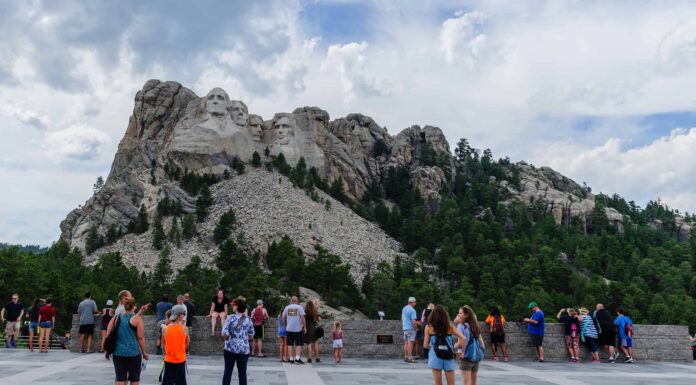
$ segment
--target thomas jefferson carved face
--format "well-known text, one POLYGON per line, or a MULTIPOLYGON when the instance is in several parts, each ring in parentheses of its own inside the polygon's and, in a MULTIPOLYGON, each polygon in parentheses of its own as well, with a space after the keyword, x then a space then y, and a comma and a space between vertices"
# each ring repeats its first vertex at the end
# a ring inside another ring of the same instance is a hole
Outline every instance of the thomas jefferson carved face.
POLYGON ((281 145, 287 145, 290 143, 291 137, 294 133, 295 123, 292 119, 286 117, 282 117, 275 123, 274 128, 276 131, 276 142, 281 145))
POLYGON ((230 106, 231 114, 233 120, 237 125, 242 126, 246 126, 248 117, 248 108, 243 102, 234 100, 230 102, 230 106))
POLYGON ((258 116, 253 115, 249 117, 249 122, 248 129, 253 141, 257 142, 261 142, 262 140, 263 123, 262 119, 258 116))
POLYGON ((229 103, 229 98, 227 94, 223 89, 219 88, 214 88, 206 95, 205 100, 205 110, 210 114, 214 116, 218 116, 227 114, 228 112, 227 108, 229 103))

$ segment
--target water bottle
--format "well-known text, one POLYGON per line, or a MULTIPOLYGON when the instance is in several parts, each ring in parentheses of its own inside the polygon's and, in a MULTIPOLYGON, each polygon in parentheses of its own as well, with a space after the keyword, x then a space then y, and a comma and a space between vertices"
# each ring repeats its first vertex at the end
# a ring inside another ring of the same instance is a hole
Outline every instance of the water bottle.
POLYGON ((145 371, 147 369, 147 365, 146 361, 142 360, 141 363, 141 371, 145 371))

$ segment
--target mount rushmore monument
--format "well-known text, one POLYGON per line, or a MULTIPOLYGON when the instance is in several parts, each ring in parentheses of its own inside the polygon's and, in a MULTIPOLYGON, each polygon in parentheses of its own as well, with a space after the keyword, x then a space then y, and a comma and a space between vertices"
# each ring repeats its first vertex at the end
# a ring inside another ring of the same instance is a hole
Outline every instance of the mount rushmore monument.
MULTIPOLYGON (((180 202, 184 212, 195 212, 196 199, 168 176, 168 170, 176 169, 188 172, 221 176, 239 160, 250 162, 256 151, 266 162, 282 153, 288 164, 295 165, 301 158, 323 178, 329 181, 342 180, 344 194, 358 200, 372 187, 385 188, 390 167, 405 167, 410 177, 410 188, 418 191, 426 199, 437 202, 449 175, 442 168, 456 167, 456 159, 451 154, 448 142, 438 127, 413 125, 393 136, 371 118, 356 113, 330 121, 329 113, 317 107, 300 107, 291 112, 277 113, 267 120, 251 113, 244 102, 231 99, 225 90, 215 87, 202 98, 177 82, 149 80, 136 95, 133 112, 104 186, 82 206, 72 211, 61 224, 61 238, 75 247, 84 249, 89 230, 95 228, 103 235, 111 227, 126 229, 144 207, 150 221, 156 216, 158 204, 165 199, 180 202), (437 156, 442 167, 420 164, 424 146, 437 156)), ((199 227, 194 240, 171 251, 175 267, 182 267, 195 254, 210 263, 218 251, 212 240, 212 232, 219 217, 230 208, 237 214, 236 234, 246 236, 248 249, 263 253, 271 242, 287 235, 311 257, 315 245, 321 245, 350 263, 353 273, 358 277, 381 260, 390 261, 401 253, 401 245, 376 226, 322 192, 322 200, 329 201, 333 208, 330 212, 279 174, 262 169, 251 169, 212 186, 213 202, 211 213, 199 227)), ((568 220, 569 216, 584 218, 595 208, 592 194, 574 194, 583 187, 549 168, 537 168, 521 162, 516 165, 521 172, 521 185, 516 187, 500 181, 498 188, 510 193, 512 198, 529 203, 544 200, 558 223, 568 220)), ((147 270, 156 264, 159 252, 151 247, 147 234, 127 234, 114 244, 103 247, 87 257, 87 262, 93 262, 99 253, 119 251, 126 263, 147 270)), ((624 218, 614 210, 607 209, 607 217, 619 227, 624 218)))

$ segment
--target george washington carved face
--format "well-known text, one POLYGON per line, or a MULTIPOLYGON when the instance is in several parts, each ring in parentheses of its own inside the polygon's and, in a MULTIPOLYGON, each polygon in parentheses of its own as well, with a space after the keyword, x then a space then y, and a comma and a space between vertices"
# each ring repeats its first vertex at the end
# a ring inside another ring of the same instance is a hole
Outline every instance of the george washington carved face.
POLYGON ((228 114, 229 97, 223 89, 219 88, 214 88, 207 94, 203 102, 205 111, 214 116, 219 116, 228 114))

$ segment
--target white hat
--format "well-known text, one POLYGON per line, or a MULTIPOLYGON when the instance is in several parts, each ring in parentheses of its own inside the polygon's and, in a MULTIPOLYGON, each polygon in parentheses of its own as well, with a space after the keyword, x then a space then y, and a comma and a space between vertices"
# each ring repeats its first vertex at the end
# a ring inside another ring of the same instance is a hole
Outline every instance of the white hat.
POLYGON ((110 298, 108 301, 107 299, 106 306, 113 306, 113 302, 110 298))
POLYGON ((409 297, 408 299, 408 303, 416 302, 416 298, 414 297, 409 297))
POLYGON ((257 305, 262 305, 263 304, 263 300, 259 299, 258 301, 257 299, 257 305))

